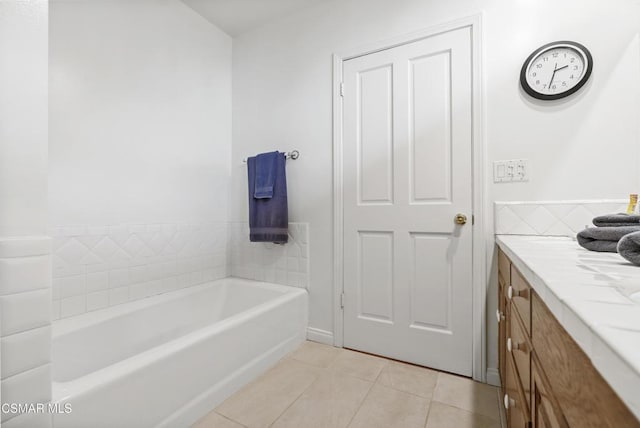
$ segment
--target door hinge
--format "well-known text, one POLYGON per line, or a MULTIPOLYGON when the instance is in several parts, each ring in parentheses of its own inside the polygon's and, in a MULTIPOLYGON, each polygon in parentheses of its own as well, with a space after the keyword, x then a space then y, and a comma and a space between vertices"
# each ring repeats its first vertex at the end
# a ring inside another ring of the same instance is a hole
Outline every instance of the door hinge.
POLYGON ((472 225, 476 224, 475 223, 475 217, 473 214, 471 217, 472 221, 472 225))
POLYGON ((342 294, 341 292, 340 299, 340 306, 343 310, 344 307, 344 303, 345 297, 344 291, 342 294))
POLYGON ((340 96, 343 97, 344 97, 344 84, 342 81, 340 84, 340 96))

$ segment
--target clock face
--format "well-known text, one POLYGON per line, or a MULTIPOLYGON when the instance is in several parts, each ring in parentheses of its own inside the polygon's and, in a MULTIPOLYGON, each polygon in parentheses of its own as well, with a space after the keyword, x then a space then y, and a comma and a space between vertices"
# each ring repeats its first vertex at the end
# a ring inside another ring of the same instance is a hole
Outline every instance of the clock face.
POLYGON ((592 67, 591 55, 585 47, 573 42, 556 42, 542 47, 533 53, 524 64, 521 73, 521 84, 527 93, 536 98, 546 100, 558 99, 569 95, 575 92, 586 82, 590 75, 592 67))

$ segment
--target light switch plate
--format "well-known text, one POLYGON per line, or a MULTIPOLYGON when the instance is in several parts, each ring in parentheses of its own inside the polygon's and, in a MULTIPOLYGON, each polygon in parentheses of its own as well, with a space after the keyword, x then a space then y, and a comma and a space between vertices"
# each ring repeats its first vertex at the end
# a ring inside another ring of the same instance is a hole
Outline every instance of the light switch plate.
POLYGON ((494 183, 513 182, 524 182, 529 180, 529 169, 528 160, 524 159, 518 159, 514 160, 508 160, 494 161, 493 165, 494 177, 494 183))

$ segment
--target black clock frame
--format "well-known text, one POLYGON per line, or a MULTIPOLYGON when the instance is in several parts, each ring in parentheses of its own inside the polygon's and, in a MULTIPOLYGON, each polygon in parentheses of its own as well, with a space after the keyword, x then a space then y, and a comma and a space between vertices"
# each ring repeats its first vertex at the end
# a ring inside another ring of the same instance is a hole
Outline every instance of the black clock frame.
POLYGON ((589 80, 593 67, 593 61, 592 56, 588 49, 580 43, 569 41, 556 41, 544 45, 534 51, 525 61, 522 67, 520 75, 520 83, 525 92, 532 97, 541 100, 557 100, 571 95, 579 90, 589 80), (532 59, 542 52, 556 45, 565 45, 572 46, 580 50, 585 54, 586 60, 586 69, 580 82, 570 89, 565 92, 557 94, 542 94, 533 89, 528 83, 526 78, 527 68, 532 59))

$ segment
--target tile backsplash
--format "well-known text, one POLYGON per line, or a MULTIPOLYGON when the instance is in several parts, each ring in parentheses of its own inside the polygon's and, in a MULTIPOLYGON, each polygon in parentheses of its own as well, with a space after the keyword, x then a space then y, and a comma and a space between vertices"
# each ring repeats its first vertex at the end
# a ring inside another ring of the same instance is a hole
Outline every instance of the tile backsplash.
POLYGON ((232 276, 270 282, 298 287, 307 288, 309 280, 309 248, 308 231, 309 227, 307 223, 289 223, 289 240, 287 244, 281 245, 270 243, 255 243, 249 241, 249 228, 246 222, 231 223, 229 228, 230 270, 232 276))
POLYGON ((219 222, 196 224, 138 224, 95 226, 70 226, 53 228, 50 232, 53 240, 52 258, 53 268, 53 319, 65 318, 229 276, 265 281, 299 287, 307 287, 309 278, 308 223, 289 223, 289 242, 284 245, 249 242, 247 222, 219 222))
POLYGON ((612 213, 625 212, 629 201, 621 200, 588 200, 584 201, 546 201, 524 202, 495 202, 494 208, 495 234, 524 235, 574 236, 586 227, 593 227, 592 219, 600 215, 612 213))
POLYGON ((53 245, 53 319, 67 317, 190 286, 227 276, 227 223, 221 222, 196 224, 144 224, 58 227, 51 230, 53 245))

